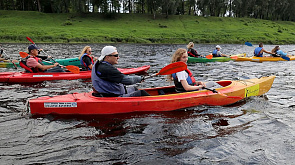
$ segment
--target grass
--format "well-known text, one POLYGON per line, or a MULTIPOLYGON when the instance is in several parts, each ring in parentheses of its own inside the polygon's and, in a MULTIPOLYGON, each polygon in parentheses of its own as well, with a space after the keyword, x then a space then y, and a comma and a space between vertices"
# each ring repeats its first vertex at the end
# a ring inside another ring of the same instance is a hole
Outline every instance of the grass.
POLYGON ((278 21, 274 22, 272 21, 248 18, 239 18, 203 17, 183 15, 177 15, 171 16, 167 19, 162 16, 158 16, 156 20, 152 20, 152 15, 142 14, 119 14, 112 18, 106 19, 102 15, 97 13, 81 14, 50 14, 31 11, 8 11, 0 10, 0 42, 5 43, 27 43, 26 35, 31 38, 36 42, 41 43, 135 43, 161 43, 182 44, 192 41, 196 43, 243 43, 246 41, 257 43, 262 42, 269 44, 294 44, 295 40, 295 33, 294 22, 278 21))

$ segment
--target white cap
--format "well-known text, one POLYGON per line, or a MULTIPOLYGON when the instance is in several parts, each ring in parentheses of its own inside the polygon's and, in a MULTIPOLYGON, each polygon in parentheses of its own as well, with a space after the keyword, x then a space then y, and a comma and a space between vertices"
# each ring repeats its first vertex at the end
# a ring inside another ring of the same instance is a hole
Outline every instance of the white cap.
POLYGON ((218 45, 215 47, 220 49, 222 48, 218 45))
POLYGON ((109 55, 115 52, 117 52, 117 48, 113 46, 105 46, 101 51, 101 55, 98 60, 101 61, 103 60, 105 56, 109 55))

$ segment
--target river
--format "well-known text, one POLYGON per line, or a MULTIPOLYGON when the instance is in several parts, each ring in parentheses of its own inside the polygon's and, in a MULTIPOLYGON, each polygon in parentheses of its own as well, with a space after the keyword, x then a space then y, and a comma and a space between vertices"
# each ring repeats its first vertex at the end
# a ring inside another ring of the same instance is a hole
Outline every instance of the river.
MULTIPOLYGON (((193 72, 196 79, 201 81, 246 79, 264 76, 277 75, 272 87, 264 96, 249 98, 242 102, 229 106, 200 106, 169 112, 160 112, 134 113, 111 115, 90 116, 84 117, 80 116, 64 117, 50 115, 42 117, 33 117, 25 110, 27 99, 43 96, 60 95, 70 93, 91 91, 92 83, 81 80, 69 80, 47 82, 31 85, 15 85, 0 84, 0 164, 115 164, 119 165, 128 164, 157 164, 164 165, 183 164, 187 165, 196 164, 294 164, 295 140, 295 119, 294 106, 295 70, 294 61, 268 62, 259 63, 253 62, 225 62, 188 64, 189 69, 193 72)), ((137 67, 144 65, 151 65, 149 74, 156 73, 169 63, 172 54, 178 48, 185 48, 186 45, 171 45, 111 44, 117 47, 120 55, 118 68, 137 67)), ((88 44, 37 44, 53 57, 58 58, 78 56, 83 47, 88 44)), ((246 53, 251 56, 255 47, 243 45, 221 44, 222 52, 226 54, 233 54, 246 53)), ((2 44, 2 47, 11 58, 19 59, 18 52, 25 51, 29 44, 2 44)), ((169 85, 164 76, 157 76, 138 85, 139 88, 169 85)), ((210 54, 216 45, 204 44, 196 44, 196 48, 200 54, 210 54)), ((92 48, 94 55, 99 56, 100 51, 105 44, 89 44, 92 48)), ((281 50, 290 51, 294 49, 295 45, 282 45, 281 50)), ((269 51, 276 45, 264 45, 265 49, 269 51)), ((0 68, 0 72, 9 71, 16 71, 13 69, 0 68)))

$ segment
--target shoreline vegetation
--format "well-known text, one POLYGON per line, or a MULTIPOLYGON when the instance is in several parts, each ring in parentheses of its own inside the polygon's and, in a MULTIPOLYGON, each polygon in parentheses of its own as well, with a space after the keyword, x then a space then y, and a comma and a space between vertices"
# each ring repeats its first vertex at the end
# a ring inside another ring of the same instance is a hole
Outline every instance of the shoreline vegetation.
POLYGON ((27 36, 31 38, 36 42, 41 43, 130 43, 153 44, 186 44, 189 42, 209 44, 225 43, 230 44, 243 44, 247 41, 257 44, 260 42, 267 44, 295 44, 295 22, 287 21, 274 21, 250 18, 214 17, 205 17, 189 15, 172 15, 168 17, 158 15, 156 19, 153 19, 153 15, 149 14, 121 14, 105 15, 97 13, 86 13, 82 14, 74 13, 64 13, 60 14, 44 13, 33 11, 22 11, 0 10, 0 43, 27 43, 27 36))

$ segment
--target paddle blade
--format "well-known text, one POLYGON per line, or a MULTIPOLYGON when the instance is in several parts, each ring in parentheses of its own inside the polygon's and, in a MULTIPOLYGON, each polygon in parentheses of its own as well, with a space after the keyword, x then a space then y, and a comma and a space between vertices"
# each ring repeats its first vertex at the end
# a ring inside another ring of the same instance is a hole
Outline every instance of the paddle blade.
POLYGON ((229 58, 236 60, 238 59, 238 56, 232 56, 229 58))
POLYGON ((28 41, 29 40, 32 44, 36 44, 28 37, 26 37, 28 41))
POLYGON ((212 59, 213 57, 213 55, 211 54, 209 55, 207 55, 206 58, 208 59, 212 59))
POLYGON ((25 52, 19 52, 19 53, 22 58, 26 58, 29 54, 25 52))
POLYGON ((67 69, 71 72, 76 74, 80 73, 80 71, 79 67, 73 65, 70 65, 66 66, 66 68, 67 69))
POLYGON ((252 43, 248 42, 245 42, 245 45, 250 46, 252 46, 252 43))
POLYGON ((285 60, 290 61, 290 58, 285 55, 281 55, 281 59, 282 58, 285 60))
POLYGON ((187 67, 186 63, 182 62, 175 62, 173 63, 168 65, 161 69, 156 75, 167 75, 182 71, 187 69, 187 67))

